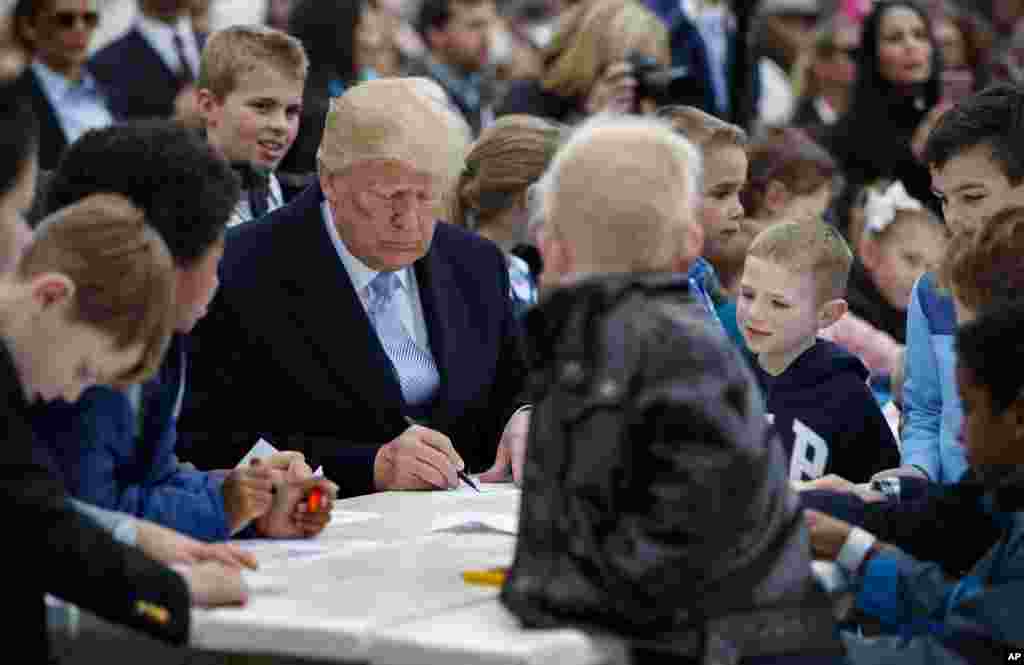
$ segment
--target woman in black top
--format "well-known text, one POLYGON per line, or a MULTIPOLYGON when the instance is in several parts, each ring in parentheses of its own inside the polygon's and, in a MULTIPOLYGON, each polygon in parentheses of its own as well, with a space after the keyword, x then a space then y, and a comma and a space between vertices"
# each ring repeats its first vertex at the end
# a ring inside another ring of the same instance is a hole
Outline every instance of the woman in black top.
POLYGON ((860 48, 856 51, 857 77, 850 106, 834 127, 823 136, 823 143, 840 163, 850 186, 857 187, 882 178, 902 181, 910 195, 935 207, 928 168, 916 158, 911 147, 915 132, 927 121, 930 111, 939 104, 941 67, 939 49, 935 47, 928 18, 920 7, 906 0, 881 0, 863 22, 860 48))

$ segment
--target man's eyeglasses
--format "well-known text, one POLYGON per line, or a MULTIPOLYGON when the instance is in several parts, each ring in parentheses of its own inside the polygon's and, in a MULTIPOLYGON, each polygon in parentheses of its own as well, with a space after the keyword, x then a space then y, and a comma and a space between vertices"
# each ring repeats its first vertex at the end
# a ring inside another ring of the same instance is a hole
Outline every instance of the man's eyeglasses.
POLYGON ((52 14, 50 19, 53 25, 62 30, 68 30, 74 28, 77 24, 80 18, 87 29, 92 29, 96 28, 99 22, 99 13, 94 11, 83 12, 59 11, 52 14))

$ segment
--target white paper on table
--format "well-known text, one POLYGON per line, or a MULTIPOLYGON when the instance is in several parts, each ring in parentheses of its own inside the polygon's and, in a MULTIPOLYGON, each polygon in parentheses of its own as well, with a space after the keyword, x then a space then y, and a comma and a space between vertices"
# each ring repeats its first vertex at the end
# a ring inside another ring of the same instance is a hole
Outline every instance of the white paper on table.
POLYGON ((356 523, 378 519, 383 516, 379 513, 341 510, 335 507, 331 514, 331 520, 327 528, 343 525, 356 523))
POLYGON ((241 572, 242 581, 250 592, 262 594, 283 592, 289 589, 285 578, 247 570, 241 572))
POLYGON ((434 496, 449 496, 454 497, 509 494, 518 494, 520 491, 518 487, 511 482, 505 483, 482 483, 477 476, 470 476, 479 490, 479 492, 464 482, 460 482, 459 486, 453 489, 442 492, 435 493, 434 496))
MULTIPOLYGON (((249 465, 253 459, 265 459, 280 451, 271 444, 262 438, 260 438, 250 451, 241 460, 238 465, 240 467, 249 465)), ((313 477, 324 477, 323 467, 319 466, 313 473, 313 477)))
POLYGON ((328 554, 330 550, 321 542, 297 539, 291 540, 257 539, 249 540, 236 540, 232 542, 241 548, 254 555, 262 567, 314 559, 328 554))
POLYGON ((250 464, 253 459, 264 459, 269 457, 275 453, 279 452, 273 445, 261 438, 260 438, 250 451, 245 455, 239 463, 238 467, 246 466, 250 464))
POLYGON ((495 532, 510 535, 516 535, 518 531, 518 515, 499 513, 469 512, 463 512, 440 516, 433 521, 430 531, 437 531, 455 529, 462 531, 487 532, 495 532))

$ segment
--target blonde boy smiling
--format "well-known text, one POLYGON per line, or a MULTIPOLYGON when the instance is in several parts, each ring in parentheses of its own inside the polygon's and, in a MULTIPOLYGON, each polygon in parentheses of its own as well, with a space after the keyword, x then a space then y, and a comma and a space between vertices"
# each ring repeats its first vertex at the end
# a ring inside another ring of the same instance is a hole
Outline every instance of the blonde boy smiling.
POLYGON ((209 143, 234 165, 243 169, 243 195, 230 223, 235 224, 255 219, 285 203, 283 192, 274 172, 293 144, 297 135, 302 106, 303 91, 309 62, 300 42, 293 37, 273 29, 251 26, 236 26, 214 33, 204 48, 197 94, 197 103, 204 121, 209 143))
POLYGON ((821 223, 781 223, 764 231, 753 240, 744 265, 737 308, 738 325, 750 351, 758 358, 753 369, 765 393, 767 409, 785 445, 791 451, 790 480, 810 481, 829 472, 864 479, 899 458, 894 438, 866 382, 868 371, 860 361, 830 342, 816 338, 818 331, 835 323, 846 312, 845 291, 853 255, 836 230, 821 223))

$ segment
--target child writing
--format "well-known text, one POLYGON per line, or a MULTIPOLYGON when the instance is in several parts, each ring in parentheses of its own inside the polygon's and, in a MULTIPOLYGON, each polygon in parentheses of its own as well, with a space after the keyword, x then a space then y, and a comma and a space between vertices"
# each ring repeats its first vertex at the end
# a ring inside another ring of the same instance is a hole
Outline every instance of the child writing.
POLYGON ((966 575, 949 576, 938 563, 920 560, 852 525, 812 510, 805 512, 816 557, 835 561, 853 575, 858 607, 880 620, 883 626, 901 635, 900 639, 863 640, 852 636, 847 638, 847 659, 854 664, 892 663, 921 664, 983 663, 1004 661, 1024 644, 1024 624, 1019 619, 1024 581, 1024 437, 1020 424, 1024 419, 1023 376, 1019 370, 1024 359, 1018 333, 1024 323, 1024 303, 1020 300, 991 303, 975 320, 960 325, 957 335, 957 385, 964 404, 963 447, 984 492, 976 507, 999 526, 997 540, 966 575))
MULTIPOLYGON (((998 526, 980 503, 979 478, 977 472, 970 469, 954 484, 915 482, 905 477, 896 482, 891 479, 878 486, 886 490, 885 500, 875 492, 837 477, 828 477, 809 484, 808 489, 827 489, 844 494, 856 494, 864 500, 862 515, 834 510, 835 503, 826 497, 813 503, 820 510, 852 522, 916 558, 939 563, 951 576, 960 577, 976 564, 998 537, 998 526), (949 533, 957 533, 957 539, 950 542, 949 533)), ((951 294, 959 325, 975 320, 977 312, 994 307, 1024 291, 1024 207, 1010 207, 985 221, 978 232, 956 237, 938 273, 941 285, 951 294)))
POLYGON ((55 210, 99 191, 119 192, 147 213, 147 222, 166 240, 175 264, 176 294, 173 341, 153 380, 121 390, 101 385, 92 389, 76 404, 54 404, 40 410, 34 422, 38 438, 56 459, 72 494, 85 502, 145 518, 205 541, 222 541, 254 522, 257 533, 273 537, 306 537, 319 533, 330 519, 330 501, 317 513, 305 511, 300 491, 317 484, 333 495, 333 484, 313 478, 299 453, 283 454, 260 467, 237 468, 227 472, 201 472, 179 466, 177 455, 177 421, 188 379, 187 334, 204 315, 218 285, 217 268, 223 251, 225 223, 238 201, 238 183, 228 164, 192 132, 164 120, 123 124, 87 133, 68 150, 48 188, 46 208, 55 210))
POLYGON ((756 357, 755 373, 764 390, 769 414, 790 455, 790 480, 809 481, 830 473, 866 480, 872 473, 889 467, 899 456, 892 433, 866 382, 868 372, 861 362, 834 344, 817 338, 818 331, 835 323, 847 310, 843 298, 853 257, 837 230, 820 222, 799 224, 791 222, 777 224, 759 234, 750 246, 741 279, 736 318, 747 346, 756 357))
POLYGON ((9 548, 6 561, 22 580, 10 587, 18 611, 10 613, 7 626, 30 662, 46 662, 48 649, 42 594, 49 592, 109 619, 145 631, 158 638, 179 644, 188 641, 190 602, 202 605, 244 602, 246 593, 238 571, 212 563, 171 571, 133 548, 115 542, 110 534, 72 508, 61 483, 50 472, 34 445, 29 413, 31 404, 61 398, 72 402, 95 383, 145 380, 159 366, 173 327, 174 270, 166 245, 146 223, 142 213, 121 196, 101 195, 88 198, 45 220, 19 259, 17 270, 0 284, 0 380, 4 399, 0 428, 6 451, 0 469, 0 495, 8 509, 8 525, 19 533, 19 545, 9 548))
POLYGON ((254 26, 234 26, 212 34, 203 49, 196 97, 208 140, 243 176, 243 191, 229 225, 251 221, 283 205, 289 192, 284 191, 275 171, 295 141, 302 109, 303 90, 309 63, 301 43, 293 37, 277 30, 254 26))

